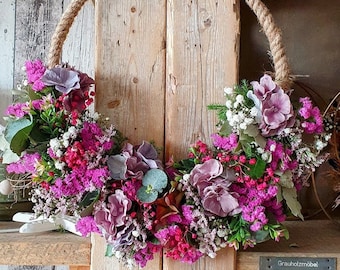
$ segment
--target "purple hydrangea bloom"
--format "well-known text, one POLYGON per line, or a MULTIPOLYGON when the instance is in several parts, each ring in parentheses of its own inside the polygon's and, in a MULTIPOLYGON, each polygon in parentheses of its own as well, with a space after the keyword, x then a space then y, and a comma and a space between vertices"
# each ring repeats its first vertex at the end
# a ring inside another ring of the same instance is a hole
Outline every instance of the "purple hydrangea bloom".
POLYGON ((198 188, 198 192, 201 198, 203 207, 208 211, 216 215, 223 217, 234 214, 240 212, 238 201, 235 197, 235 193, 229 192, 229 187, 235 179, 235 173, 227 171, 225 175, 222 176, 223 171, 223 167, 221 163, 215 159, 211 159, 202 164, 196 165, 190 174, 190 184, 198 188))
POLYGON ((262 135, 267 137, 277 135, 285 128, 292 127, 295 121, 293 107, 290 100, 289 96, 277 85, 275 83, 269 75, 265 75, 260 79, 260 83, 256 82, 251 82, 252 87, 253 85, 254 93, 261 103, 262 117, 260 127, 262 135))
POLYGON ((80 87, 80 80, 78 74, 78 72, 68 69, 59 67, 54 67, 56 68, 49 69, 45 71, 45 73, 41 79, 41 81, 46 84, 44 85, 51 86, 55 86, 55 89, 64 94, 69 94, 72 90, 81 88, 80 87))
POLYGON ((107 163, 111 173, 111 177, 114 179, 126 179, 130 177, 133 177, 141 180, 145 173, 150 169, 156 168, 160 168, 161 164, 157 157, 157 152, 151 144, 147 142, 143 142, 140 146, 136 147, 128 143, 126 144, 121 153, 122 154, 111 156, 109 157, 107 163))
POLYGON ((126 226, 128 220, 128 216, 127 212, 132 208, 132 202, 126 196, 122 190, 117 189, 114 193, 109 196, 106 203, 102 203, 99 208, 95 210, 94 217, 97 225, 101 229, 107 234, 112 236, 116 236, 117 232, 120 228, 126 226))

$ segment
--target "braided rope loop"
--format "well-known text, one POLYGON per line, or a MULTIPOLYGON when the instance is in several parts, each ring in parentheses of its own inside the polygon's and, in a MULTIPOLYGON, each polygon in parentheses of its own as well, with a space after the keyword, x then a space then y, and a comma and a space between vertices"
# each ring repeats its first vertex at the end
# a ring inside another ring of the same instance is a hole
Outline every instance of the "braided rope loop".
POLYGON ((80 10, 87 0, 73 0, 68 6, 61 18, 58 24, 52 37, 49 51, 48 56, 48 66, 51 68, 60 63, 60 59, 64 42, 74 21, 80 10))
POLYGON ((276 25, 273 17, 269 10, 262 1, 258 0, 244 0, 257 17, 258 21, 264 32, 269 42, 269 46, 274 66, 275 74, 275 79, 276 83, 286 90, 290 89, 292 82, 290 78, 290 71, 286 54, 284 46, 283 46, 281 30, 276 25))

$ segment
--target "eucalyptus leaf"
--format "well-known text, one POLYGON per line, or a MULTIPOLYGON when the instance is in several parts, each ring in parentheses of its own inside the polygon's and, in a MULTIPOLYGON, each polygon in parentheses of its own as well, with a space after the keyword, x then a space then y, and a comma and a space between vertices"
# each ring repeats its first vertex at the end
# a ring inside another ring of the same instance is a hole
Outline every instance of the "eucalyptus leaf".
POLYGON ((255 140, 255 141, 258 145, 259 146, 264 149, 267 143, 266 139, 260 134, 259 134, 254 138, 255 140))
POLYGON ((244 130, 244 133, 250 136, 251 137, 255 138, 259 133, 259 130, 257 126, 255 125, 248 125, 246 130, 244 130))
POLYGON ((221 126, 219 131, 220 135, 227 136, 228 136, 232 133, 232 129, 228 122, 226 120, 221 126))
POLYGON ((2 163, 7 164, 18 161, 19 160, 19 156, 13 152, 10 148, 10 144, 9 143, 5 138, 3 133, 1 134, 0 135, 0 150, 2 153, 2 163))
POLYGON ((159 169, 150 169, 144 176, 142 182, 143 186, 147 187, 151 185, 152 189, 157 191, 160 193, 167 185, 168 181, 167 176, 165 172, 159 169))
POLYGON ((140 201, 146 203, 150 203, 155 201, 158 197, 158 192, 155 190, 151 188, 146 186, 142 186, 137 192, 137 196, 140 201))
POLYGON ((259 243, 269 240, 269 231, 262 230, 258 230, 260 231, 257 231, 253 234, 255 234, 256 243, 259 243))
POLYGON ((301 206, 301 205, 297 199, 297 193, 295 188, 288 188, 282 187, 282 195, 286 202, 289 208, 294 216, 299 217, 303 220, 304 218, 301 212, 302 207, 301 206))
POLYGON ((106 247, 106 249, 105 256, 110 257, 114 256, 113 250, 114 250, 112 245, 108 244, 106 247))
POLYGON ((294 185, 292 177, 292 173, 291 171, 287 171, 284 173, 278 172, 274 172, 280 176, 280 179, 279 184, 284 187, 287 188, 294 188, 294 185))

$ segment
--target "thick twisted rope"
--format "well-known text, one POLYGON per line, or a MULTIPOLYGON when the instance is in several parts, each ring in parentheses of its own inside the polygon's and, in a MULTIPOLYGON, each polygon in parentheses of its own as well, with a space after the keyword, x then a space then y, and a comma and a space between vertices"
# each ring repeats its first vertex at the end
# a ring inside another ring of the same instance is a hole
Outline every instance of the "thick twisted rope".
POLYGON ((255 14, 269 42, 269 45, 275 72, 275 80, 282 88, 287 90, 290 89, 292 82, 290 78, 290 71, 286 54, 284 46, 283 46, 281 30, 276 26, 274 19, 268 8, 259 0, 244 0, 247 4, 255 14))
POLYGON ((48 57, 48 65, 50 68, 60 63, 60 59, 64 42, 65 41, 73 22, 80 10, 87 0, 72 0, 72 1, 67 8, 63 14, 58 24, 52 37, 48 57))

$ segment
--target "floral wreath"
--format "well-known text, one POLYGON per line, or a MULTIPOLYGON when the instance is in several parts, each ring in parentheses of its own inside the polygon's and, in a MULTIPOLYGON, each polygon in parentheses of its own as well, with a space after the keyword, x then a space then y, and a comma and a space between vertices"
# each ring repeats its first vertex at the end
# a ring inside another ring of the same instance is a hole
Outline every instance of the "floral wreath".
MULTIPOLYGON (((287 64, 275 60, 277 53, 273 53, 276 75, 276 83, 267 73, 258 81, 248 82, 244 80, 240 84, 224 90, 226 100, 224 105, 214 104, 208 108, 217 111, 219 121, 217 132, 211 135, 213 147, 201 140, 189 147, 188 158, 163 164, 159 159, 156 147, 145 141, 138 145, 132 145, 102 116, 90 109, 94 95, 92 87, 95 81, 87 75, 66 64, 58 65, 60 53, 55 53, 65 40, 68 26, 60 22, 55 32, 64 34, 57 43, 52 43, 49 68, 41 60, 29 61, 25 63, 27 79, 16 92, 16 101, 7 108, 6 117, 7 124, 2 135, 1 148, 8 173, 15 174, 29 174, 31 178, 31 200, 34 204, 33 210, 36 216, 50 217, 72 215, 78 218, 76 228, 84 236, 97 232, 106 239, 107 247, 106 255, 114 256, 129 266, 138 265, 142 267, 157 253, 164 249, 167 257, 187 263, 193 263, 203 256, 215 257, 218 250, 228 246, 237 249, 251 247, 267 239, 278 241, 282 237, 288 237, 288 232, 282 224, 288 214, 302 218, 301 206, 297 199, 297 191, 308 182, 308 177, 327 157, 320 152, 326 146, 331 134, 324 129, 324 120, 318 108, 306 97, 293 104, 287 85, 287 64), (313 139, 306 140, 306 134, 313 139)), ((71 23, 85 1, 73 0, 61 21, 71 23)), ((259 19, 259 13, 273 24, 272 16, 261 2, 246 0, 259 19)), ((270 42, 272 52, 278 52, 280 59, 285 57, 283 49, 270 42)), ((281 39, 280 31, 275 27, 276 42, 281 39)))

